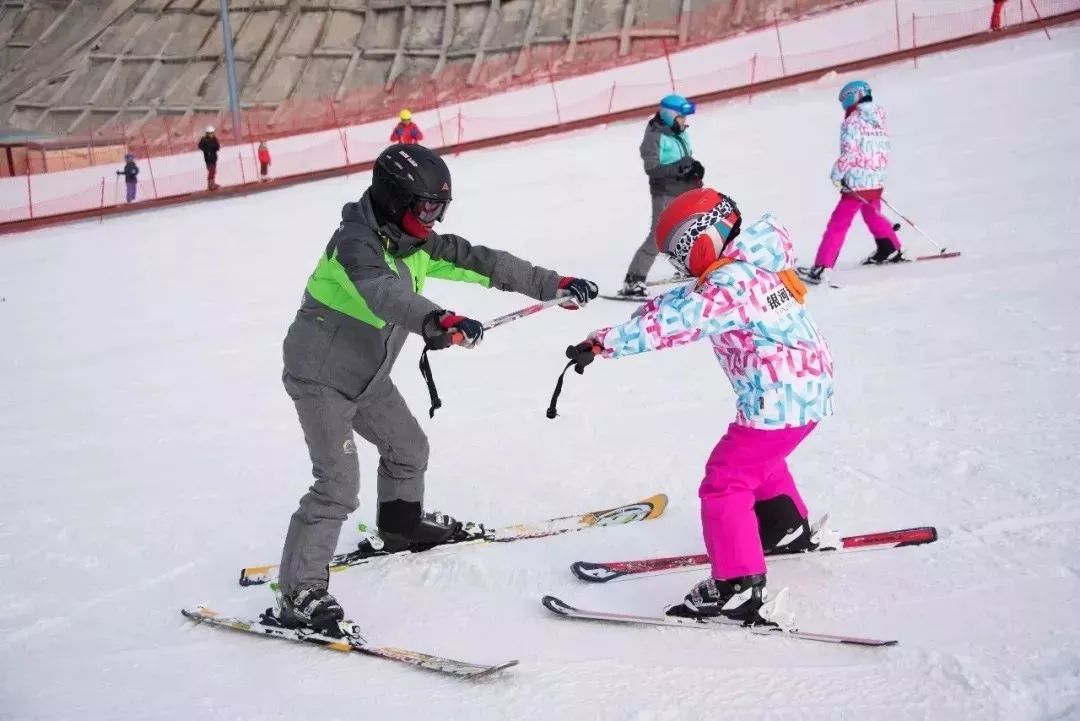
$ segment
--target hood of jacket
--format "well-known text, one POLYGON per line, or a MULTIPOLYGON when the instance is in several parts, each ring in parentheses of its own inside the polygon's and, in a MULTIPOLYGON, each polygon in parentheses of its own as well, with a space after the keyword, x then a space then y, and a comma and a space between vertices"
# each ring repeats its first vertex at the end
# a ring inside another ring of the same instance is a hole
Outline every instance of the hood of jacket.
POLYGON ((770 272, 776 273, 793 267, 795 259, 794 249, 787 231, 771 213, 767 213, 748 227, 743 227, 739 235, 729 243, 721 256, 736 261, 746 262, 770 272))

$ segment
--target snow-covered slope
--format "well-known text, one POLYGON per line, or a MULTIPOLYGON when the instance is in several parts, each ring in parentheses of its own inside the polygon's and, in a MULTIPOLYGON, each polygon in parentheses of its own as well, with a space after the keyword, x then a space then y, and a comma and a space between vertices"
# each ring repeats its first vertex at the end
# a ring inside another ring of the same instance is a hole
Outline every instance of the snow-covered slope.
MULTIPOLYGON (((543 415, 566 345, 625 315, 626 305, 598 302, 582 312, 549 311, 492 332, 480 349, 431 356, 445 406, 433 422, 415 363, 419 343, 408 345, 394 376, 433 441, 427 506, 494 523, 534 519, 668 493, 673 501, 665 517, 645 524, 391 562, 335 575, 332 589, 374 640, 482 661, 521 658, 521 667, 473 686, 383 662, 194 627, 178 608, 206 601, 223 610, 253 614, 271 603, 267 589, 236 586, 240 566, 277 560, 288 518, 311 476, 295 413, 280 384, 280 343, 308 274, 337 221, 338 208, 365 188, 366 176, 336 179, 272 193, 45 230, 0 242, 0 719, 1063 719, 1080 717, 1079 561, 1080 338, 1076 294, 1080 165, 1080 29, 1071 27, 942 56, 867 74, 891 119, 895 154, 888 197, 962 258, 879 270, 855 267, 872 246, 863 228, 853 227, 838 275, 842 290, 815 289, 809 302, 837 357, 838 409, 792 461, 808 501, 848 533, 934 523, 942 530, 939 544, 910 550, 776 564, 770 582, 790 587, 803 628, 898 637, 901 646, 877 651, 675 629, 610 627, 561 621, 539 607, 544 592, 586 605, 645 612, 678 600, 698 575, 674 575, 605 587, 583 586, 567 573, 569 562, 701 551, 696 490, 705 457, 734 413, 731 390, 705 346, 598 364, 568 379, 558 420, 543 415)), ((648 221, 647 195, 637 156, 641 124, 631 123, 452 158, 456 198, 444 228, 614 288, 648 221)), ((790 227, 804 259, 812 255, 835 196, 827 179, 841 116, 834 95, 845 77, 827 77, 816 85, 700 109, 691 130, 710 182, 735 197, 748 217, 771 209, 790 227)), ((429 295, 456 311, 487 319, 526 303, 519 297, 433 281, 429 295)), ((358 520, 372 519, 375 456, 361 445, 364 484, 358 520)), ((351 522, 341 537, 343 550, 358 538, 351 522)))

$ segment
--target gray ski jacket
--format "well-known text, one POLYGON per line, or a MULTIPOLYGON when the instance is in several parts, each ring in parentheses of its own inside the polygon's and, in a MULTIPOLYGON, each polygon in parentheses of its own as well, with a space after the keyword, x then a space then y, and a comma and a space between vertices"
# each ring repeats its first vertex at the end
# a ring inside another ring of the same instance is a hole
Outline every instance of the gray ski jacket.
POLYGON ((421 334, 425 316, 441 308, 421 294, 428 277, 477 283, 485 287, 518 292, 539 300, 555 298, 561 278, 557 273, 531 264, 507 252, 474 245, 458 235, 433 233, 420 240, 391 225, 379 226, 367 191, 359 202, 347 203, 342 210, 342 220, 308 281, 302 302, 284 340, 283 356, 286 373, 296 378, 328 385, 351 399, 360 399, 373 382, 388 375, 409 333, 421 334))

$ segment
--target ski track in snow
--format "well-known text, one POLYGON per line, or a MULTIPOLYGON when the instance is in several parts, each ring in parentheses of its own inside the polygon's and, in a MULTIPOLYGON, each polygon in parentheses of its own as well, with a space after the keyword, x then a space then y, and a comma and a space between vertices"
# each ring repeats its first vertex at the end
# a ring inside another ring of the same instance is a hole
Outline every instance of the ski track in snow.
MULTIPOLYGON (((858 268, 872 244, 856 220, 836 275, 842 289, 812 289, 809 302, 836 355, 838 416, 823 423, 792 460, 813 514, 826 511, 844 533, 934 524, 942 531, 937 545, 776 564, 769 582, 788 587, 803 629, 899 638, 896 648, 868 650, 753 637, 734 631, 619 627, 557 619, 538 604, 546 592, 585 607, 652 613, 680 598, 701 572, 674 574, 605 587, 582 585, 567 572, 570 562, 701 552, 696 489, 703 463, 734 411, 728 384, 705 346, 593 365, 584 376, 568 375, 557 422, 542 416, 566 345, 629 313, 623 304, 598 302, 580 313, 550 311, 493 331, 480 349, 435 354, 431 359, 445 406, 431 422, 412 340, 393 376, 432 439, 427 506, 499 525, 605 507, 665 491, 672 501, 663 518, 631 526, 384 561, 334 575, 331 587, 373 641, 478 661, 522 660, 519 668, 470 684, 385 662, 195 626, 178 609, 203 603, 239 615, 254 615, 272 603, 268 589, 236 586, 240 566, 276 560, 289 516, 311 476, 295 414, 280 384, 280 344, 307 275, 336 223, 338 208, 365 187, 365 174, 272 192, 0 238, 0 398, 0 719, 427 719, 837 719, 1080 719, 1080 629, 1072 618, 1080 600, 1080 489, 1080 334, 1075 310, 1080 182, 1080 28, 1072 26, 939 56, 867 73, 890 117, 895 155, 887 197, 962 258, 893 268, 858 268)), ((649 218, 637 153, 642 120, 450 158, 457 188, 445 230, 511 250, 542 265, 593 278, 612 291, 649 218)), ((841 117, 833 97, 846 75, 814 84, 699 110, 691 130, 709 181, 734 196, 749 219, 771 209, 789 226, 804 259, 811 256, 836 197, 827 180, 841 117)), ((527 303, 521 297, 433 282, 428 293, 448 308, 487 319, 527 303)), ((362 507, 342 532, 341 549, 356 543, 355 520, 372 520, 375 457, 362 443, 362 507)), ((915 255, 931 251, 908 228, 901 235, 915 255)))

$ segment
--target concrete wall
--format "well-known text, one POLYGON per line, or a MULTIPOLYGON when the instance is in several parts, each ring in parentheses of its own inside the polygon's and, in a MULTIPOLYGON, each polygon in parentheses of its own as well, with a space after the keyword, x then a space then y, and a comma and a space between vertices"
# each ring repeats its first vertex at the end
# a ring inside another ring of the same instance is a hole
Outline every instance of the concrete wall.
MULTIPOLYGON (((274 109, 289 100, 371 98, 392 88, 405 99, 436 91, 448 98, 463 85, 499 87, 550 68, 580 67, 583 71, 618 60, 655 55, 664 41, 674 50, 769 22, 772 18, 798 15, 859 0, 232 0, 230 8, 242 102, 274 109)), ((182 120, 215 115, 228 105, 217 0, 5 0, 0 7, 0 124, 63 135, 136 129, 157 115, 182 120)))

